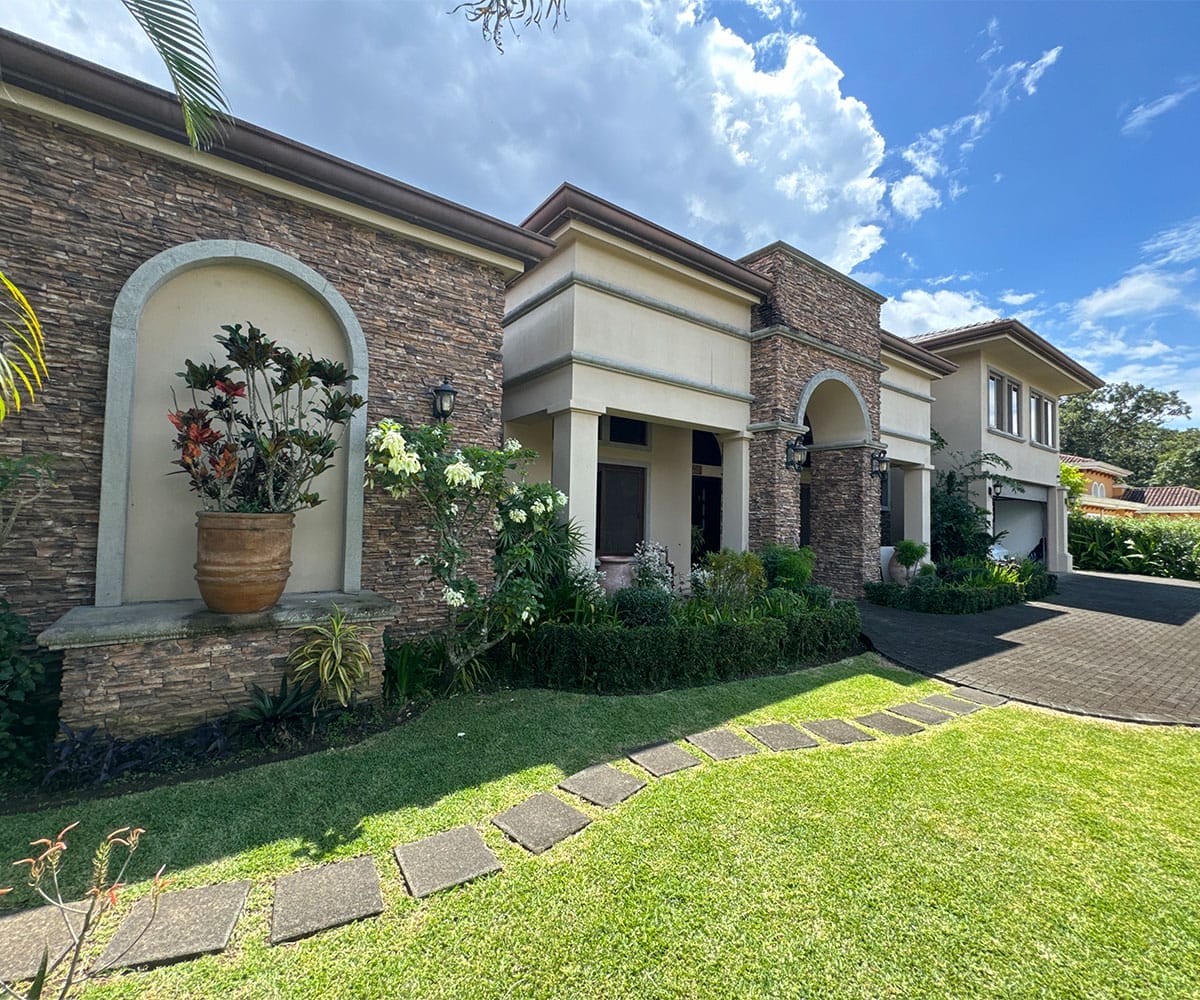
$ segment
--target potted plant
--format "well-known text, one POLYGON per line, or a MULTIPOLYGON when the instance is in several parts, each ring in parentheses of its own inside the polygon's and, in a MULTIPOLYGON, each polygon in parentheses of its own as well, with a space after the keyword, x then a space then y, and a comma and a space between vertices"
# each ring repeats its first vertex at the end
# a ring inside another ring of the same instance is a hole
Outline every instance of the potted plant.
POLYGON ((198 513, 196 577, 202 597, 210 610, 227 613, 247 613, 272 607, 284 590, 290 571, 294 511, 319 505, 321 498, 311 489, 316 478, 330 468, 342 429, 365 401, 346 389, 355 377, 339 362, 296 353, 268 338, 250 323, 223 326, 224 335, 215 336, 228 358, 225 364, 185 362, 185 371, 177 373, 191 393, 192 408, 170 412, 168 417, 176 431, 177 466, 189 477, 191 490, 200 496, 203 509, 198 513))
POLYGON ((928 546, 921 542, 908 539, 903 539, 897 543, 889 565, 889 574, 893 580, 907 586, 911 581, 918 566, 928 553, 928 546))

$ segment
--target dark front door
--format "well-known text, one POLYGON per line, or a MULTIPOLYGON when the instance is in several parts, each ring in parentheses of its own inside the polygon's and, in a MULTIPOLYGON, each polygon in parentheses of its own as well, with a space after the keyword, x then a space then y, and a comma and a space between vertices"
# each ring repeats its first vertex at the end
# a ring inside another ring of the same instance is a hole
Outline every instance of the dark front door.
POLYGON ((598 468, 597 495, 597 556, 631 556, 637 544, 645 540, 645 471, 644 467, 600 464, 598 468))
POLYGON ((692 505, 691 522, 693 530, 692 559, 697 562, 705 553, 719 550, 721 546, 721 479, 717 477, 703 476, 692 476, 692 505))

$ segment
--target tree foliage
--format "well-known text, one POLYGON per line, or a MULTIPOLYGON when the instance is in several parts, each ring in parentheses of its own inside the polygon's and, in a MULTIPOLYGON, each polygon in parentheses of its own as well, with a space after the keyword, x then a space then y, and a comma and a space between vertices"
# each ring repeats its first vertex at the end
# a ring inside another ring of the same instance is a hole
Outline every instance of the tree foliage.
POLYGON ((1188 486, 1200 489, 1200 428, 1190 428, 1176 433, 1169 440, 1168 447, 1159 457, 1150 480, 1151 485, 1170 486, 1188 486))
POLYGON ((552 28, 557 28, 559 21, 567 19, 566 0, 469 0, 454 7, 452 13, 463 13, 467 21, 480 24, 484 39, 492 42, 498 51, 503 52, 503 37, 506 30, 511 31, 514 37, 519 37, 517 27, 541 26, 544 21, 551 21, 552 28))
POLYGON ((1080 499, 1088 490, 1087 480, 1081 470, 1065 462, 1060 462, 1059 480, 1066 491, 1066 502, 1068 507, 1073 509, 1077 507, 1080 499))
POLYGON ((1145 484, 1152 480, 1160 454, 1170 449, 1172 441, 1182 432, 1164 427, 1167 420, 1191 417, 1191 407, 1174 391, 1168 392, 1126 382, 1110 384, 1087 393, 1069 397, 1060 406, 1060 445, 1063 452, 1103 461, 1130 470, 1130 483, 1145 484))

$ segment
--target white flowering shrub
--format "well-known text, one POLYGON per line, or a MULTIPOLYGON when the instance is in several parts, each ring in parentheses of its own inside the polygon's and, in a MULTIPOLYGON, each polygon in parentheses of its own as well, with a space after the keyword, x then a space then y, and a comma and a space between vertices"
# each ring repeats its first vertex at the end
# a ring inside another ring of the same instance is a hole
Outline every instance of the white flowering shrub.
POLYGON ((668 557, 668 549, 664 544, 650 540, 636 544, 632 562, 631 585, 640 588, 657 588, 672 592, 674 588, 674 571, 668 557))
POLYGON ((433 534, 433 549, 417 558, 418 565, 427 565, 451 614, 444 636, 447 685, 471 688, 483 677, 480 656, 516 632, 534 625, 542 616, 544 591, 548 581, 569 572, 579 538, 561 523, 567 497, 548 483, 526 483, 525 468, 537 454, 511 438, 500 450, 471 446, 452 447, 452 430, 449 424, 409 427, 396 420, 383 420, 367 434, 366 483, 395 497, 417 497, 427 510, 433 534), (489 527, 496 534, 491 580, 475 579, 480 564, 471 548, 489 527))

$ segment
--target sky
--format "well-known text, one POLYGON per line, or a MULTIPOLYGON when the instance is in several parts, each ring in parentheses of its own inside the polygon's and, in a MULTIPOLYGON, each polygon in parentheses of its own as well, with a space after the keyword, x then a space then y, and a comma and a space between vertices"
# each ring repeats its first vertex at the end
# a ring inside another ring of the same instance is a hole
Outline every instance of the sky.
MULTIPOLYGON (((377 2, 194 0, 234 115, 505 220, 520 223, 564 179, 734 258, 781 238, 889 297, 881 312, 884 328, 906 336, 1002 316, 1014 316, 1102 377, 1179 391, 1200 416, 1200 3, 797 2, 793 0, 567 0, 567 21, 507 38, 502 55, 445 0, 377 2)), ((5 0, 1 26, 158 85, 170 86, 162 64, 118 0, 5 0)))

